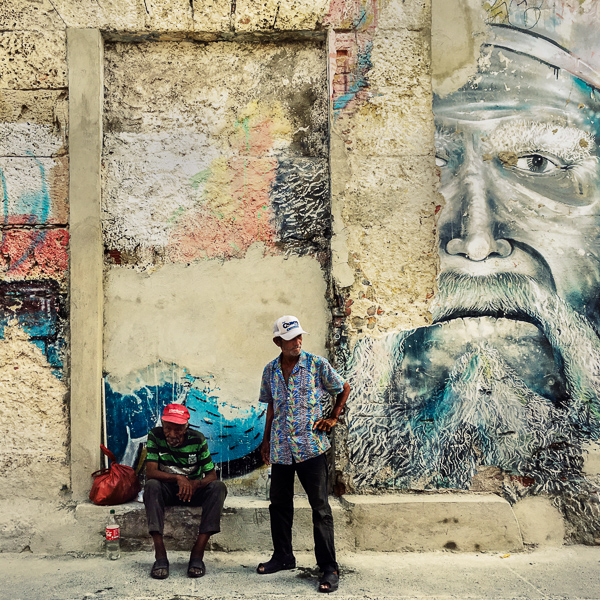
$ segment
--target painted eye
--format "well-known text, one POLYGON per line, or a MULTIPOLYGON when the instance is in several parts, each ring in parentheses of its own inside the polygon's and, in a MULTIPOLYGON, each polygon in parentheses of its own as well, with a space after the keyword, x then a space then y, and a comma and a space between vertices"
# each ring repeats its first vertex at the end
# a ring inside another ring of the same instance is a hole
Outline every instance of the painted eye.
POLYGON ((542 174, 548 174, 562 167, 548 158, 547 157, 537 153, 523 155, 517 158, 516 164, 516 168, 527 173, 542 174))
POLYGON ((436 166, 439 167, 444 167, 448 164, 448 160, 446 160, 446 159, 436 155, 435 160, 436 166))

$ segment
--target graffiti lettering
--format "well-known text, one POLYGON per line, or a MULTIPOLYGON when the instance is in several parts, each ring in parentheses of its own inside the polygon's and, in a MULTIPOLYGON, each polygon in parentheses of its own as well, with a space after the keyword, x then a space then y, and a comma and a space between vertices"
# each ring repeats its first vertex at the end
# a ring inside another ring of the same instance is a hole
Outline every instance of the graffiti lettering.
POLYGON ((484 2, 484 8, 488 13, 490 18, 490 22, 501 24, 505 24, 526 29, 533 29, 538 23, 541 16, 541 12, 544 2, 543 0, 511 0, 508 2, 505 0, 496 0, 493 5, 484 2))

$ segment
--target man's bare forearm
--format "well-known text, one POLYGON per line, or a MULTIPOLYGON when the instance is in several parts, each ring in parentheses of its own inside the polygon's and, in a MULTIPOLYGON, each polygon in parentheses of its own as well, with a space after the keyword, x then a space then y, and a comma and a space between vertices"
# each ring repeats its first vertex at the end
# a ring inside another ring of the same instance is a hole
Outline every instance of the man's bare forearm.
POLYGON ((201 479, 192 479, 182 474, 168 473, 158 469, 158 463, 151 462, 147 462, 146 469, 146 479, 156 479, 162 481, 176 483, 178 482, 178 478, 182 477, 186 479, 196 487, 204 487, 218 478, 214 469, 205 474, 201 479))
POLYGON ((345 406, 347 400, 349 396, 351 389, 350 385, 345 381, 343 389, 336 397, 336 401, 331 413, 330 418, 334 418, 338 420, 345 406))
POLYGON ((207 473, 200 479, 190 480, 195 489, 204 487, 212 482, 217 480, 217 475, 214 469, 207 473))
POLYGON ((272 404, 269 404, 267 410, 264 433, 263 436, 263 443, 266 441, 270 441, 271 430, 274 417, 274 410, 272 404))
POLYGON ((261 456, 265 464, 270 464, 270 440, 272 425, 274 418, 274 413, 273 404, 268 404, 267 412, 265 424, 265 428, 261 445, 261 456))

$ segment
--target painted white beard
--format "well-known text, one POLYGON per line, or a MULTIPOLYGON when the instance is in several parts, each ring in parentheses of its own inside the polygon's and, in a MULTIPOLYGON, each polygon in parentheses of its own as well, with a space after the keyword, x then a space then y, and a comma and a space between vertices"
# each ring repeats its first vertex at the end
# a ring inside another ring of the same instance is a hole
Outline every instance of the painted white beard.
POLYGON ((445 381, 441 381, 437 393, 416 404, 406 401, 394 377, 404 359, 404 344, 413 331, 392 334, 381 340, 365 339, 356 345, 349 373, 353 392, 348 411, 349 444, 354 477, 357 484, 409 487, 416 484, 420 486, 468 488, 478 465, 495 465, 511 473, 530 477, 535 480, 537 490, 559 490, 581 479, 581 442, 598 438, 600 395, 600 342, 591 324, 554 294, 530 278, 517 275, 473 277, 450 273, 441 276, 433 311, 437 321, 463 316, 494 316, 534 322, 547 338, 563 367, 568 402, 562 407, 533 391, 506 363, 496 349, 485 343, 473 344, 457 359, 445 381))
POLYGON ((527 320, 537 325, 552 346, 556 356, 561 356, 567 388, 571 400, 570 414, 576 413, 580 420, 586 412, 597 425, 600 414, 600 341, 596 332, 587 319, 575 311, 554 293, 543 287, 530 277, 514 274, 505 274, 475 278, 450 272, 442 275, 439 281, 439 292, 433 304, 434 321, 442 321, 458 314, 499 314, 508 318, 527 320))

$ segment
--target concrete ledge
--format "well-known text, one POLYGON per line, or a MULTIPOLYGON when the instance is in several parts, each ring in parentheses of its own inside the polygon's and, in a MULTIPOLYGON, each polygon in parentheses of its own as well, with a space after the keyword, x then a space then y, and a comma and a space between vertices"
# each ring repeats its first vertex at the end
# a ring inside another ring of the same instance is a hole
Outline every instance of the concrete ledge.
MULTIPOLYGON (((209 548, 213 550, 272 552, 268 501, 259 498, 244 496, 229 496, 226 501, 221 521, 221 533, 211 537, 209 548)), ((103 551, 105 522, 111 508, 115 509, 116 518, 121 527, 122 548, 127 551, 152 550, 151 538, 148 534, 144 505, 136 501, 112 507, 104 507, 85 502, 76 507, 79 547, 73 550, 94 553, 103 551)), ((195 540, 202 513, 201 508, 169 507, 166 512, 164 538, 168 550, 188 550, 195 540)), ((295 510, 293 533, 294 548, 299 551, 311 551, 313 547, 311 510, 307 498, 299 496, 294 498, 295 510)), ((348 525, 347 512, 336 499, 332 498, 331 502, 336 532, 336 546, 341 551, 354 549, 355 543, 353 530, 348 525)))
MULTIPOLYGON (((465 552, 484 551, 515 551, 524 549, 518 522, 508 502, 494 495, 424 494, 369 496, 351 495, 330 499, 335 523, 336 547, 339 553, 361 551, 395 552, 410 551, 454 550, 465 552)), ((221 532, 210 539, 211 550, 271 552, 272 548, 269 520, 269 502, 256 497, 244 496, 229 496, 226 501, 221 522, 221 532)), ((122 548, 126 550, 152 550, 152 543, 147 531, 144 505, 136 501, 109 508, 85 502, 76 507, 79 547, 73 550, 91 553, 101 552, 104 544, 104 528, 109 509, 114 508, 121 528, 122 548)), ((167 509, 165 524, 165 544, 169 550, 189 550, 195 539, 202 513, 202 509, 177 506, 167 509)), ((305 496, 295 496, 294 549, 300 552, 313 550, 311 509, 305 496)))
POLYGON ((524 549, 519 524, 508 502, 495 495, 439 494, 376 495, 348 495, 342 497, 342 502, 352 516, 352 527, 356 537, 356 549, 367 551, 431 551, 435 550, 480 551, 516 551, 524 549))
MULTIPOLYGON (((272 552, 269 513, 269 502, 265 500, 235 496, 226 500, 222 524, 222 531, 220 535, 215 537, 214 544, 230 551, 240 551, 257 550, 263 552, 272 552)), ((314 547, 311 509, 305 496, 295 496, 294 501, 295 509, 293 531, 294 549, 300 551, 312 551, 314 547)), ((350 525, 347 512, 338 500, 330 497, 336 536, 336 546, 339 551, 351 551, 355 548, 354 532, 350 525)))

